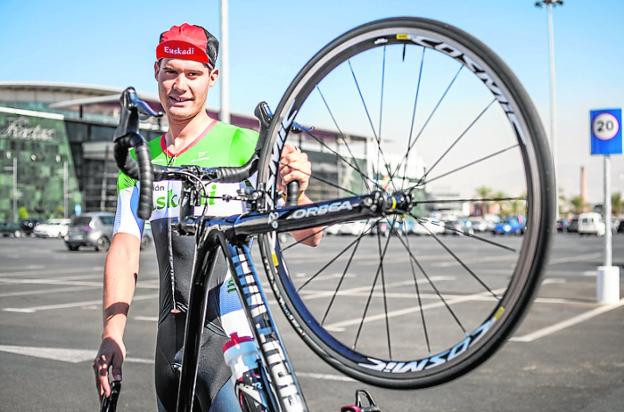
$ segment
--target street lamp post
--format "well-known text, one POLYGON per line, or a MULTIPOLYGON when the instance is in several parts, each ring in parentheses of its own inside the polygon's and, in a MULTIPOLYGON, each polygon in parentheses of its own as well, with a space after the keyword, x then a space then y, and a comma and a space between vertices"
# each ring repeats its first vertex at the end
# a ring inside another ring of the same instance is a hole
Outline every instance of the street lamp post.
POLYGON ((556 218, 559 219, 559 202, 558 185, 556 138, 556 82, 555 69, 554 46, 553 9, 556 6, 562 6, 564 2, 561 0, 541 0, 534 3, 536 7, 540 7, 546 6, 547 11, 548 27, 549 58, 550 76, 550 132, 551 148, 553 160, 555 177, 555 188, 556 218))
POLYGON ((220 120, 229 124, 230 120, 229 97, 229 48, 228 25, 228 0, 220 0, 220 48, 221 69, 220 74, 221 85, 220 90, 220 120))
POLYGON ((7 170, 11 169, 12 173, 12 219, 13 223, 18 223, 17 202, 17 156, 13 156, 13 153, 7 151, 5 155, 7 159, 12 159, 12 166, 8 166, 3 169, 7 170))

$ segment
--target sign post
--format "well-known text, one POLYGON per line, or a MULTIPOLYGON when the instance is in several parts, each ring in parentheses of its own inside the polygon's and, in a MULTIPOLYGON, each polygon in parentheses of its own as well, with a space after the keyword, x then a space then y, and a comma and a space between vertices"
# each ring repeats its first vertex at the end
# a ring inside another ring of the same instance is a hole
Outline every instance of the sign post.
POLYGON ((604 266, 599 266, 597 276, 597 299, 599 303, 608 304, 618 303, 620 299, 620 282, 619 267, 612 266, 612 240, 611 219, 610 154, 622 154, 621 109, 590 110, 591 155, 604 155, 604 205, 603 209, 605 220, 605 257, 604 266))

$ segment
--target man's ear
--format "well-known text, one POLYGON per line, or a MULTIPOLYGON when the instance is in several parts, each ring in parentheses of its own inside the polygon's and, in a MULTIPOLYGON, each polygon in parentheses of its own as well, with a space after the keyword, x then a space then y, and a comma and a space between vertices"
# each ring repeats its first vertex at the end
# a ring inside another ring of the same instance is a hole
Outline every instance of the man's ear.
POLYGON ((210 82, 212 86, 217 80, 219 74, 219 70, 216 68, 210 72, 210 82))
POLYGON ((154 64, 154 76, 155 80, 158 80, 158 73, 160 69, 160 66, 158 61, 157 60, 154 64))

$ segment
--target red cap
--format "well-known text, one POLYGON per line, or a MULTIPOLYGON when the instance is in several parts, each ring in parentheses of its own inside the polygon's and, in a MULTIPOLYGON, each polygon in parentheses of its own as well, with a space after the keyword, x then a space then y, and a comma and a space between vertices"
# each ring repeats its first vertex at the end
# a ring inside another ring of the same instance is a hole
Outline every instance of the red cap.
POLYGON ((159 42, 156 51, 156 56, 157 60, 164 58, 171 58, 198 61, 207 64, 209 67, 214 68, 218 50, 218 43, 217 39, 201 26, 192 25, 184 23, 179 26, 173 26, 167 31, 161 34, 159 42))

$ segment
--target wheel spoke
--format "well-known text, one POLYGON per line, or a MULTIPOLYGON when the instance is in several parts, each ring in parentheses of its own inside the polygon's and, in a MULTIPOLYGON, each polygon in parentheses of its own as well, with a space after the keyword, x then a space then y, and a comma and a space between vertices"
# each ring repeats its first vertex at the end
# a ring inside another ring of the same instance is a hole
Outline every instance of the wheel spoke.
POLYGON ((518 251, 515 249, 510 247, 473 234, 467 233, 449 226, 439 223, 429 219, 416 217, 410 213, 410 216, 421 222, 427 222, 439 227, 444 227, 445 230, 449 230, 464 236, 475 239, 512 252, 516 253, 518 251))
POLYGON ((409 147, 408 148, 406 153, 399 164, 391 175, 392 176, 398 172, 403 165, 409 155, 410 152, 424 131, 429 122, 435 113, 453 85, 458 77, 464 66, 461 64, 459 68, 432 110, 409 147))
POLYGON ((351 194, 355 196, 358 196, 359 194, 349 189, 345 188, 326 179, 322 178, 319 177, 315 175, 294 167, 285 163, 280 163, 280 165, 287 166, 292 170, 298 171, 311 178, 319 181, 333 187, 351 194))
POLYGON ((519 200, 526 201, 526 198, 522 197, 498 197, 494 198, 473 198, 451 199, 442 199, 422 200, 415 201, 413 205, 416 206, 422 204, 450 203, 473 202, 485 202, 490 201, 494 202, 501 201, 506 201, 519 200))
POLYGON ((357 169, 361 176, 365 177, 367 179, 364 181, 368 191, 372 190, 366 181, 366 180, 370 181, 376 184, 369 176, 362 172, 357 163, 356 157, 353 153, 345 137, 345 136, 337 122, 332 110, 330 109, 329 105, 322 92, 319 86, 317 84, 316 88, 336 128, 338 132, 338 136, 343 142, 357 169))
MULTIPOLYGON (((412 140, 415 121, 417 105, 418 101, 423 70, 425 53, 426 49, 422 46, 422 51, 418 77, 416 91, 413 104, 409 136, 407 146, 406 156, 403 171, 403 175, 401 187, 401 191, 404 188, 405 178, 407 174, 407 166, 409 163, 409 154, 412 140)), ((404 51, 405 54, 405 48, 404 51)))
POLYGON ((456 322, 462 330, 464 334, 468 331, 467 330, 457 316, 441 293, 435 285, 433 281, 413 254, 410 249, 406 244, 401 237, 398 237, 404 247, 408 253, 411 259, 417 266, 421 272, 425 277, 433 289, 436 294, 447 309, 456 322))
MULTIPOLYGON (((377 155, 378 159, 377 163, 379 167, 379 157, 381 157, 381 161, 384 165, 389 177, 392 177, 392 174, 390 170, 383 151, 380 138, 377 134, 374 127, 371 116, 365 101, 355 73, 350 60, 348 60, 348 64, 353 78, 361 101, 363 106, 370 126, 374 137, 377 143, 377 148, 378 152, 377 155)), ((380 171, 378 166, 377 174, 379 175, 380 171)), ((396 187, 393 186, 393 189, 396 190, 396 187)), ((390 179, 391 184, 393 179, 390 179)))
POLYGON ((362 237, 368 234, 368 233, 372 228, 372 226, 362 232, 354 241, 350 243, 320 269, 311 277, 300 286, 297 290, 299 292, 335 261, 357 242, 359 242, 362 237))
POLYGON ((452 149, 466 134, 487 111, 496 100, 494 97, 486 106, 477 116, 462 132, 453 142, 446 150, 434 163, 427 171, 419 180, 416 184, 417 187, 427 177, 452 149))
MULTIPOLYGON (((391 238, 390 233, 384 246, 383 253, 380 253, 380 260, 375 276, 374 280, 369 293, 362 318, 358 327, 354 343, 352 348, 355 349, 357 345, 362 328, 363 324, 365 320, 375 287, 380 273, 383 266, 383 259, 387 250, 388 245, 391 238)), ((380 246, 380 235, 378 229, 377 234, 378 243, 380 246)), ((387 319, 387 312, 386 317, 387 319)))
MULTIPOLYGON (((445 173, 421 182, 420 185, 425 185, 431 182, 447 176, 460 171, 470 166, 474 165, 491 158, 499 155, 519 146, 518 143, 510 146, 471 162, 445 173)), ((418 183, 410 188, 411 189, 417 187, 418 183)))
POLYGON ((323 325, 326 319, 333 304, 345 277, 349 269, 354 256, 357 251, 360 244, 361 238, 356 241, 357 242, 348 260, 344 270, 332 296, 323 316, 321 323, 323 325))
POLYGON ((304 133, 312 138, 332 153, 334 154, 341 160, 357 172, 363 179, 366 185, 368 190, 370 191, 370 187, 367 182, 367 180, 371 182, 379 188, 381 187, 372 179, 361 170, 357 164, 357 160, 353 157, 354 165, 350 162, 343 156, 324 142, 320 138, 316 136, 312 133, 308 131, 304 132, 304 133))
POLYGON ((499 296, 472 271, 453 251, 440 240, 438 236, 434 233, 425 225, 417 218, 417 223, 424 227, 430 234, 440 246, 442 246, 446 251, 480 284, 496 299, 500 301, 499 296))
POLYGON ((315 236, 319 233, 323 232, 331 226, 334 226, 332 225, 328 225, 318 230, 314 231, 309 235, 308 235, 303 238, 291 243, 280 250, 284 252, 293 247, 315 236))
MULTIPOLYGON (((418 284, 416 272, 414 268, 414 264, 412 260, 413 259, 409 259, 410 266, 418 301, 420 316, 421 314, 421 321, 423 326, 423 330, 428 352, 431 353, 431 349, 429 337, 426 323, 424 313, 420 291, 420 288, 418 284)), ((408 249, 411 250, 409 242, 409 237, 405 232, 404 234, 407 244, 408 249)))

